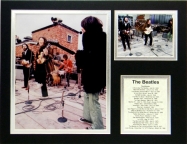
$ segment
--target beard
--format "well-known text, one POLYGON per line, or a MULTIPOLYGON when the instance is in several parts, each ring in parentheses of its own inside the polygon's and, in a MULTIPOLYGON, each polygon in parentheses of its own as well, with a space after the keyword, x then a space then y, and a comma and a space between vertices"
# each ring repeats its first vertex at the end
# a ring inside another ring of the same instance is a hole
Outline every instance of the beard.
POLYGON ((28 48, 24 48, 23 51, 25 52, 27 49, 28 48))

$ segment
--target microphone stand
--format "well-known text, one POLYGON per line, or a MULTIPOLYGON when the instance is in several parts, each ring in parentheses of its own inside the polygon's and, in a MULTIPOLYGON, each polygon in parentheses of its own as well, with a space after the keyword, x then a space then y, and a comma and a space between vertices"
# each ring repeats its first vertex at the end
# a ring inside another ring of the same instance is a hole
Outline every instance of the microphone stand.
MULTIPOLYGON (((24 104, 32 104, 32 101, 29 100, 29 90, 30 88, 29 83, 30 73, 31 65, 29 68, 28 81, 27 87, 28 89, 28 100, 24 102, 26 103, 24 104)), ((31 63, 32 52, 31 50, 30 61, 31 63)))
POLYGON ((82 75, 82 69, 80 69, 80 75, 78 77, 78 88, 80 89, 79 92, 79 98, 81 98, 81 89, 82 77, 81 79, 82 75))
MULTIPOLYGON (((68 84, 67 82, 66 82, 64 86, 64 90, 69 91, 67 88, 68 84)), ((67 81, 67 80, 66 71, 64 74, 65 79, 64 77, 65 81, 67 81)), ((63 79, 62 80, 63 82, 63 79)))
POLYGON ((64 100, 63 99, 64 95, 64 91, 63 90, 61 99, 62 109, 62 117, 60 117, 58 118, 58 122, 59 122, 63 123, 67 121, 67 117, 66 119, 63 115, 64 115, 64 100))
POLYGON ((30 90, 29 85, 28 83, 28 100, 24 102, 26 103, 24 104, 32 104, 32 102, 33 101, 29 100, 29 88, 30 90))

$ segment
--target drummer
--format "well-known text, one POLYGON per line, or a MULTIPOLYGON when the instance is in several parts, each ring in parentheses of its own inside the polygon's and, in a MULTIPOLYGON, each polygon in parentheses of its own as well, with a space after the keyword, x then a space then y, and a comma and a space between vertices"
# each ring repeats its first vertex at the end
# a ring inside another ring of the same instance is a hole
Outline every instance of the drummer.
POLYGON ((70 85, 69 86, 69 81, 70 75, 72 72, 73 67, 72 62, 69 58, 68 60, 68 57, 65 53, 63 56, 63 60, 64 60, 59 67, 59 70, 64 70, 66 75, 67 83, 68 88, 70 85))

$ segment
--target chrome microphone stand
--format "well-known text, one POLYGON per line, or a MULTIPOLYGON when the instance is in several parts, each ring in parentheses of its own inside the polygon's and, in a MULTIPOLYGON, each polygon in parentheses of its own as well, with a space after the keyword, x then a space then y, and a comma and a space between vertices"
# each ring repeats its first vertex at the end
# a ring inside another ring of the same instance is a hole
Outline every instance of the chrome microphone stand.
POLYGON ((63 99, 64 95, 64 91, 63 90, 61 99, 62 109, 62 117, 60 117, 58 118, 58 122, 59 122, 63 123, 67 121, 67 118, 64 117, 64 100, 63 99))

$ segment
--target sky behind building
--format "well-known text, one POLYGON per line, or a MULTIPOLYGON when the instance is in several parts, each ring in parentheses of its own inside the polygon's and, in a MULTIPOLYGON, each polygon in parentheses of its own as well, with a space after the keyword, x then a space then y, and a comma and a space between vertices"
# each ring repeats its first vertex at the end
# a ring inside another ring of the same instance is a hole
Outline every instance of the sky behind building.
MULTIPOLYGON (((29 13, 21 13, 16 14, 15 21, 15 34, 22 40, 27 36, 31 36, 32 38, 32 31, 34 31, 36 30, 47 26, 53 24, 51 20, 51 17, 56 17, 62 19, 62 23, 78 31, 81 31, 81 22, 85 17, 90 16, 94 16, 100 19, 103 23, 103 31, 107 32, 107 18, 106 14, 100 13, 94 13, 93 11, 89 11, 88 13, 78 11, 77 13, 72 11, 66 12, 64 14, 63 10, 61 13, 51 13, 50 15, 50 11, 47 13, 46 14, 42 13, 32 13, 32 11, 29 13)), ((78 49, 82 49, 82 35, 80 34, 79 36, 78 49)))

